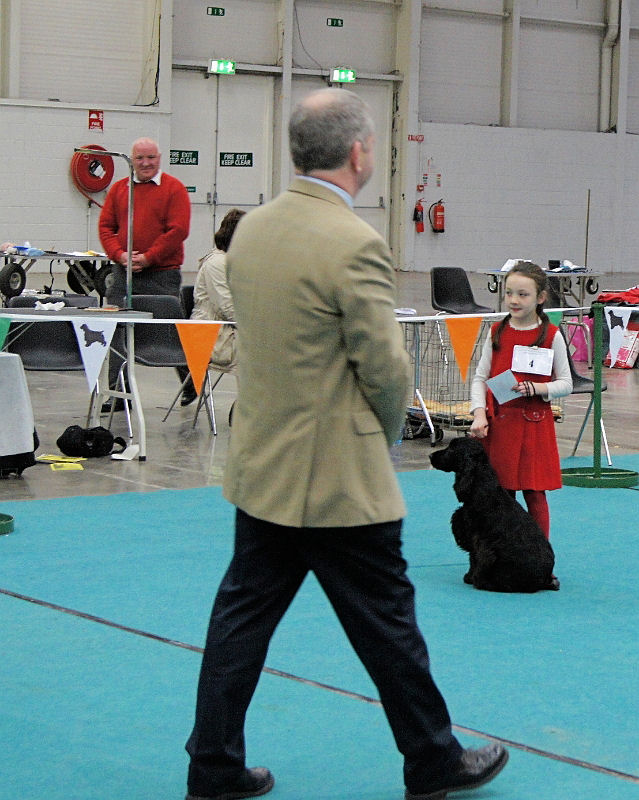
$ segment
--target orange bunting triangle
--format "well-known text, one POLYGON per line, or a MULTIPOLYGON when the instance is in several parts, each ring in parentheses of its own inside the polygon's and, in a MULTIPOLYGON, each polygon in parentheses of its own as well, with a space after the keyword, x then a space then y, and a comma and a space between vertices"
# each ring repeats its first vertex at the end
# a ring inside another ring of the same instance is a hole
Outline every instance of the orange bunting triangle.
POLYGON ((212 324, 204 322, 200 324, 190 323, 175 323, 197 394, 199 395, 205 379, 207 367, 221 327, 220 323, 212 324))
POLYGON ((467 318, 446 318, 446 323, 451 343, 462 379, 465 384, 468 370, 477 338, 482 322, 482 317, 469 317, 467 318))

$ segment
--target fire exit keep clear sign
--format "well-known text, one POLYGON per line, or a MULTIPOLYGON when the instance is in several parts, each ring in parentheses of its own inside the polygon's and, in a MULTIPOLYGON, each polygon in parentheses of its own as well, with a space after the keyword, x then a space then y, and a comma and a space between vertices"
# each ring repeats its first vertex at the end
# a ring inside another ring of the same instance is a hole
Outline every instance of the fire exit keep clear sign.
POLYGON ((199 159, 199 155, 198 151, 174 150, 170 150, 170 164, 173 165, 179 164, 180 165, 198 165, 199 159))
POLYGON ((220 152, 219 157, 219 165, 222 167, 253 167, 253 152, 248 152, 238 153, 220 152))

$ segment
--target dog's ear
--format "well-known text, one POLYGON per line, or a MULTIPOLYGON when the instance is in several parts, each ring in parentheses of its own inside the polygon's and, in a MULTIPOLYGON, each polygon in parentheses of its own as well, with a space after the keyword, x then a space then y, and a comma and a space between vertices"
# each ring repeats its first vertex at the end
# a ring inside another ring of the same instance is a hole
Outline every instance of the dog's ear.
POLYGON ((454 484, 454 489, 458 498, 462 502, 470 497, 472 492, 478 468, 486 459, 484 448, 476 439, 464 439, 464 448, 460 446, 457 454, 458 460, 456 471, 456 478, 454 484))
POLYGON ((466 463, 456 472, 456 476, 454 484, 454 490, 459 500, 463 502, 471 496, 474 479, 474 471, 471 464, 466 463))
POLYGON ((473 442, 472 457, 476 466, 485 465, 489 463, 488 457, 485 449, 483 445, 480 441, 476 439, 472 439, 473 442))

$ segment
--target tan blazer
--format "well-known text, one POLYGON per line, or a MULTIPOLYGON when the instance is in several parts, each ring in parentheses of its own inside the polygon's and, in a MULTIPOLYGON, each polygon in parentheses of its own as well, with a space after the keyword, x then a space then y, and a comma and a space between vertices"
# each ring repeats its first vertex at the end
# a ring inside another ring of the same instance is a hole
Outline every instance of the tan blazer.
POLYGON ((251 212, 239 222, 226 259, 238 326, 238 392, 224 481, 225 498, 252 516, 286 526, 341 527, 392 521, 404 516, 405 508, 389 454, 389 447, 400 435, 408 399, 409 361, 394 313, 395 297, 394 274, 387 245, 375 231, 352 212, 342 198, 326 187, 297 178, 288 190, 269 203, 251 212))

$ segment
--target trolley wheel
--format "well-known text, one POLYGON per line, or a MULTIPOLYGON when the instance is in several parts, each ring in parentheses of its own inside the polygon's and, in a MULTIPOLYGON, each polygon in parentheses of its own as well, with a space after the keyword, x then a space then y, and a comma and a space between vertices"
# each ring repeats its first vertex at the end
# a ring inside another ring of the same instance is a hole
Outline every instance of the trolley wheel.
POLYGON ((595 294, 599 291, 599 287, 598 283, 595 279, 591 278, 586 282, 586 292, 590 294, 595 294))
POLYGON ((67 282, 72 291, 78 294, 88 295, 95 287, 95 268, 92 262, 88 261, 81 261, 75 266, 69 267, 67 274, 67 282))
POLYGON ((95 288, 101 298, 104 298, 107 294, 113 282, 112 269, 112 265, 106 264, 98 269, 95 274, 94 279, 95 288))
POLYGON ((20 265, 13 263, 9 263, 0 270, 0 291, 7 299, 21 294, 26 286, 26 272, 20 265))
POLYGON ((431 435, 431 446, 435 446, 437 444, 442 442, 444 437, 444 432, 442 428, 434 425, 434 435, 431 435))
POLYGON ((489 280, 487 284, 487 288, 489 292, 494 294, 498 292, 499 287, 499 283, 498 279, 494 276, 490 276, 489 280))

